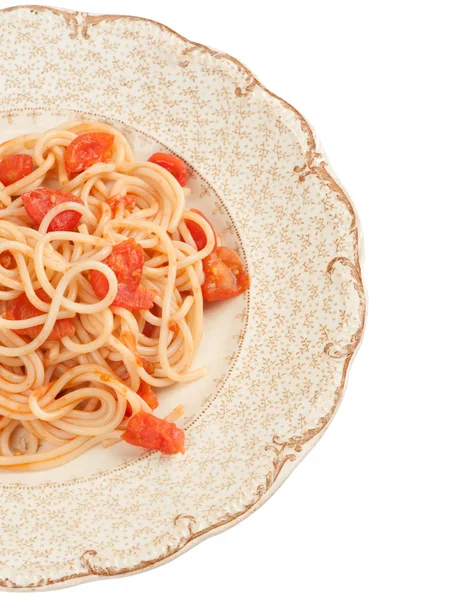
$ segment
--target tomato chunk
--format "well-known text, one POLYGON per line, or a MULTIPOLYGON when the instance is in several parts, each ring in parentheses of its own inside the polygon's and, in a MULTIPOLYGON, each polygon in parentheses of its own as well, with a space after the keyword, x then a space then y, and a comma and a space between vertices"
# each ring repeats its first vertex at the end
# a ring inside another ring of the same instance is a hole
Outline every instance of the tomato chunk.
MULTIPOLYGON (((113 247, 112 253, 103 262, 109 266, 115 274, 118 282, 118 291, 112 305, 122 307, 131 310, 145 310, 153 307, 153 302, 156 292, 141 285, 141 281, 144 262, 144 252, 141 246, 133 238, 120 243, 113 247)), ((91 271, 91 283, 94 293, 98 298, 102 299, 106 296, 109 287, 107 278, 98 271, 91 271)))
POLYGON ((187 170, 184 162, 176 156, 160 152, 157 152, 150 157, 148 161, 159 165, 164 168, 172 174, 182 187, 186 185, 188 177, 187 176, 187 170))
POLYGON ((3 268, 8 269, 13 269, 17 266, 16 261, 14 257, 10 251, 5 251, 0 254, 0 264, 3 268))
POLYGON ((155 326, 148 322, 146 322, 142 332, 144 336, 151 338, 154 330, 155 328, 155 326))
POLYGON ((249 277, 239 256, 231 249, 223 246, 219 247, 203 260, 203 268, 205 276, 205 280, 202 288, 203 298, 209 302, 227 299, 241 294, 249 288, 250 282, 249 277))
MULTIPOLYGON (((143 380, 142 379, 139 388, 137 392, 140 397, 147 403, 152 410, 158 407, 159 403, 157 397, 151 387, 149 383, 148 383, 143 380)), ((131 408, 128 403, 125 412, 125 416, 131 416, 132 412, 131 408)))
MULTIPOLYGON (((38 228, 42 221, 49 211, 57 205, 66 202, 75 202, 79 204, 84 204, 81 200, 69 193, 59 189, 55 189, 40 187, 32 191, 22 195, 22 200, 27 213, 38 228)), ((48 229, 49 232, 58 231, 73 231, 77 226, 81 218, 81 214, 77 211, 67 210, 56 216, 50 223, 48 229)))
MULTIPOLYGON (((187 219, 185 222, 193 238, 198 250, 202 250, 206 246, 207 242, 207 237, 204 231, 200 225, 194 221, 187 219)), ((214 250, 217 246, 217 234, 213 226, 204 214, 200 211, 196 209, 191 209, 191 211, 203 217, 208 224, 211 228, 214 234, 215 241, 214 250)))
POLYGON ((121 437, 127 442, 132 445, 139 446, 152 450, 157 450, 165 454, 185 453, 184 445, 185 437, 184 431, 178 428, 175 424, 167 422, 149 413, 140 412, 131 418, 124 433, 121 437))
POLYGON ((155 297, 157 293, 155 291, 145 287, 140 284, 135 290, 131 290, 124 284, 118 283, 118 292, 112 304, 114 306, 125 308, 129 310, 147 310, 153 307, 155 297))
POLYGON ((65 166, 68 174, 76 174, 82 172, 94 164, 101 162, 109 162, 112 156, 111 151, 111 147, 114 141, 114 135, 106 132, 89 132, 78 135, 68 146, 65 152, 65 166))
POLYGON ((28 175, 33 171, 33 160, 31 156, 26 154, 13 154, 6 156, 0 160, 0 181, 3 185, 8 186, 18 181, 28 175))
MULTIPOLYGON (((142 248, 133 237, 132 239, 124 241, 114 246, 110 255, 103 262, 111 268, 115 274, 119 284, 126 284, 132 291, 137 288, 141 280, 144 261, 144 253, 142 248)), ((105 276, 96 270, 91 273, 91 283, 94 291, 98 297, 105 297, 108 290, 108 282, 105 276)))
MULTIPOLYGON (((22 293, 8 305, 6 312, 6 318, 13 320, 21 320, 35 317, 44 314, 31 303, 25 293, 22 293)), ((65 318, 56 321, 47 339, 52 340, 60 339, 65 336, 73 336, 75 332, 75 327, 71 319, 65 318)), ((34 338, 42 331, 43 325, 36 326, 14 331, 19 335, 34 338)), ((43 301, 50 302, 50 297, 41 289, 35 290, 37 296, 43 301)))
POLYGON ((116 195, 113 197, 106 200, 107 204, 114 210, 120 206, 124 204, 124 208, 131 211, 135 208, 136 204, 136 196, 129 194, 122 196, 116 195))
POLYGON ((140 386, 137 393, 148 405, 152 410, 158 407, 159 403, 156 395, 152 389, 149 383, 148 383, 143 380, 141 380, 140 386))

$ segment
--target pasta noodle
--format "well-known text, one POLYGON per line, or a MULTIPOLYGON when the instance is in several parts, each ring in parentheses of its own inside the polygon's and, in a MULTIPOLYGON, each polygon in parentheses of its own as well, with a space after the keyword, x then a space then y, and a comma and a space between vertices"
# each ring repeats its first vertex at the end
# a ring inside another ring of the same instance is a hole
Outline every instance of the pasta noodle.
MULTIPOLYGON (((192 370, 192 363, 201 340, 203 323, 203 262, 212 252, 217 243, 215 231, 199 213, 186 210, 185 199, 188 192, 169 171, 156 163, 135 161, 130 145, 121 133, 107 124, 73 121, 42 134, 23 135, 0 145, 0 159, 17 152, 32 156, 34 170, 9 185, 0 183, 0 468, 23 470, 45 469, 66 463, 97 444, 105 446, 120 440, 130 418, 139 413, 152 413, 152 408, 138 392, 143 382, 157 390, 177 382, 187 382, 204 376, 204 368, 192 370), (122 285, 109 261, 116 247, 131 240, 144 251, 144 263, 139 284, 140 293, 153 297, 153 307, 136 310, 114 304, 122 285), (69 173, 66 168, 67 148, 79 135, 100 131, 114 136, 109 157, 78 172, 69 173), (62 190, 79 200, 57 201, 49 194, 54 204, 37 225, 30 216, 36 208, 27 209, 26 198, 42 188, 62 190), (35 310, 20 317, 11 315, 11 306, 18 307, 21 297, 35 310), (199 250, 187 224, 194 223, 205 236, 205 246, 199 250), (69 216, 78 222, 72 230, 57 230, 50 225, 69 216), (103 278, 106 290, 103 298, 94 291, 94 272, 103 278), (56 327, 65 328, 69 322, 70 333, 59 337, 53 334, 56 327)), ((173 417, 181 416, 179 407, 173 417)))

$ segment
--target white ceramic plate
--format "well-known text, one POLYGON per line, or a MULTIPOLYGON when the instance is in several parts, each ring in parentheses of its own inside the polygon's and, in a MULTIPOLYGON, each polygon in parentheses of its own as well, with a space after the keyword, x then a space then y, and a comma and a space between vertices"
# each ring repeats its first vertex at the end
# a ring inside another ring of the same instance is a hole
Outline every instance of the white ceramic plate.
POLYGON ((113 576, 148 569, 174 557, 206 537, 239 521, 262 504, 315 444, 334 415, 342 395, 348 367, 361 339, 366 311, 360 271, 357 221, 351 202, 333 177, 308 123, 294 108, 270 92, 236 59, 189 41, 159 23, 133 17, 95 16, 41 7, 20 7, 0 11, 0 140, 29 131, 45 130, 73 116, 108 121, 124 131, 139 157, 145 158, 157 149, 166 149, 182 157, 190 167, 192 196, 189 202, 207 214, 227 242, 242 252, 252 277, 250 294, 205 310, 205 333, 197 362, 207 366, 210 374, 201 381, 173 387, 160 395, 165 411, 182 400, 186 406, 187 453, 176 458, 141 452, 123 443, 108 449, 95 448, 70 464, 49 471, 26 474, 0 471, 0 587, 15 589, 63 586, 101 576, 113 576))

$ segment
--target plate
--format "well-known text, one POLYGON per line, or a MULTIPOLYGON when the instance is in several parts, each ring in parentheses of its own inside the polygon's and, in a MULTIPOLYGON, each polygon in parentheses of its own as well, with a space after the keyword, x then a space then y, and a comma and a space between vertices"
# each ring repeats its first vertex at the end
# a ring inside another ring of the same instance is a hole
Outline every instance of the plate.
POLYGON ((349 365, 362 337, 365 315, 365 299, 361 276, 357 217, 348 197, 334 177, 308 122, 290 105, 266 89, 239 60, 190 41, 161 24, 136 17, 92 15, 42 7, 17 7, 0 11, 0 131, 2 140, 27 131, 42 131, 70 118, 108 121, 124 132, 140 158, 162 148, 184 158, 190 170, 191 203, 207 214, 227 242, 242 254, 253 279, 250 294, 206 310, 205 333, 196 363, 206 365, 209 375, 203 380, 167 390, 162 398, 165 409, 184 401, 187 453, 176 458, 130 449, 123 443, 108 449, 96 448, 65 466, 38 473, 0 472, 0 586, 10 590, 60 587, 100 577, 121 575, 149 569, 173 558, 201 540, 236 523, 258 508, 278 487, 321 437, 339 406, 349 365))

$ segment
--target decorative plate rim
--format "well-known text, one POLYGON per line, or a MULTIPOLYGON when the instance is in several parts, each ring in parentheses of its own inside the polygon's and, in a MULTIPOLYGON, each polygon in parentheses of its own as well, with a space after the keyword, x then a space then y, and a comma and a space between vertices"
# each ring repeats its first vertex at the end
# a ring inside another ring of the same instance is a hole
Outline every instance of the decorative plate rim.
MULTIPOLYGON (((116 577, 144 571, 168 562, 211 535, 219 533, 241 521, 265 503, 277 490, 323 434, 336 412, 344 393, 350 366, 362 340, 366 317, 366 294, 361 273, 361 264, 363 259, 361 226, 353 204, 328 163, 326 156, 313 130, 305 119, 295 107, 265 87, 249 68, 232 56, 191 40, 158 21, 142 17, 125 15, 93 14, 39 5, 21 5, 0 9, 0 15, 24 9, 30 9, 39 12, 50 12, 63 18, 67 26, 71 30, 70 37, 75 38, 80 34, 85 38, 89 37, 89 27, 104 22, 121 20, 146 22, 173 36, 193 48, 209 54, 217 60, 232 63, 246 74, 249 82, 245 89, 236 87, 236 95, 245 96, 255 88, 259 88, 295 115, 308 139, 308 147, 304 169, 297 171, 301 182, 309 174, 315 174, 333 190, 347 207, 352 218, 354 262, 345 257, 337 256, 328 264, 327 272, 331 274, 337 262, 349 268, 354 288, 359 296, 359 326, 349 343, 340 351, 335 350, 332 343, 326 345, 324 350, 330 357, 344 359, 341 381, 335 392, 333 404, 329 412, 319 420, 318 426, 286 441, 274 436, 272 443, 265 449, 273 453, 272 470, 268 473, 265 484, 258 487, 255 497, 238 511, 227 515, 204 529, 193 531, 194 516, 180 514, 174 521, 175 526, 185 528, 185 533, 175 547, 168 546, 166 551, 157 558, 140 562, 131 567, 118 568, 101 566, 95 562, 96 550, 86 550, 78 560, 66 563, 64 570, 67 574, 56 578, 44 578, 36 584, 21 585, 8 578, 0 579, 0 587, 8 590, 55 589, 107 577, 116 577)), ((184 53, 191 52, 188 48, 184 53)))

